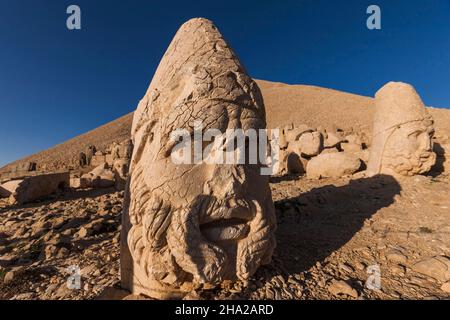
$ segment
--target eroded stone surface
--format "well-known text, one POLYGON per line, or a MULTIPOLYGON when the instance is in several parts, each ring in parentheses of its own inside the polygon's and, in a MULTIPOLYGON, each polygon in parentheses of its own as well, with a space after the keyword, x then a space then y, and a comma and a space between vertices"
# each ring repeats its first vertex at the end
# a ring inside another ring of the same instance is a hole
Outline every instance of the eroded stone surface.
POLYGON ((10 194, 10 204, 21 204, 31 202, 50 195, 65 188, 68 188, 70 184, 70 176, 68 172, 64 173, 45 174, 27 177, 19 180, 13 180, 2 185, 10 194))
POLYGON ((352 174, 356 172, 360 169, 361 165, 360 159, 356 156, 352 154, 343 152, 335 152, 333 153, 325 153, 318 156, 310 160, 306 168, 307 177, 310 179, 331 178, 337 178, 352 174))
POLYGON ((193 133, 195 120, 204 122, 204 130, 213 128, 223 132, 227 129, 261 129, 266 127, 264 105, 259 88, 246 72, 215 26, 210 21, 203 19, 193 19, 184 24, 177 33, 164 56, 144 97, 139 104, 134 116, 132 131, 134 150, 130 168, 130 179, 124 213, 121 260, 122 286, 136 294, 142 293, 156 298, 181 298, 198 283, 217 283, 223 280, 248 279, 260 265, 270 263, 275 243, 274 233, 275 225, 274 209, 267 176, 260 176, 260 165, 214 165, 208 164, 174 165, 169 157, 176 142, 170 142, 170 134, 177 129, 185 129, 193 133))
POLYGON ((107 188, 111 187, 115 185, 115 175, 113 171, 109 169, 108 165, 104 162, 95 168, 90 172, 81 176, 80 183, 80 187, 85 188, 89 187, 94 188, 107 188))

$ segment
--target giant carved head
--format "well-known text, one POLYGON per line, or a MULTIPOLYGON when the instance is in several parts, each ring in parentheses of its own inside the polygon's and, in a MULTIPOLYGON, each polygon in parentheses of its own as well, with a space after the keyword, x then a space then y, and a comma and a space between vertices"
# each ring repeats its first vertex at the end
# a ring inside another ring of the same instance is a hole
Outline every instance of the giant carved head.
POLYGON ((373 137, 368 168, 369 176, 382 173, 397 176, 410 176, 428 172, 435 163, 436 156, 433 150, 432 138, 434 131, 432 117, 428 113, 421 99, 413 87, 407 84, 390 82, 377 92, 375 100, 375 114, 373 132, 373 137))
MULTIPOLYGON (((173 132, 181 129, 193 134, 195 123, 202 122, 203 130, 216 129, 223 133, 228 129, 262 129, 266 126, 264 105, 260 91, 256 84, 247 74, 240 62, 211 22, 204 19, 193 19, 184 24, 177 33, 161 61, 148 90, 134 114, 132 133, 134 147, 127 190, 122 239, 122 284, 136 293, 142 293, 158 298, 178 297, 193 284, 209 283, 213 284, 224 280, 248 279, 260 265, 270 262, 275 243, 274 235, 275 225, 274 209, 267 177, 260 174, 260 164, 209 164, 202 161, 189 164, 175 164, 171 157, 177 142, 170 138, 173 132)), ((201 147, 205 151, 209 142, 204 142, 201 147)))

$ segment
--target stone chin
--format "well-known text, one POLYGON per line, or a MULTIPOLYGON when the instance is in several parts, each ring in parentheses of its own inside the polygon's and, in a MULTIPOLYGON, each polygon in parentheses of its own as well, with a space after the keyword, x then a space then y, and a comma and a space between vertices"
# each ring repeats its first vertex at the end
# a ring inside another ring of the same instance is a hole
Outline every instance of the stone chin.
POLYGON ((436 156, 434 152, 424 151, 412 155, 403 153, 386 155, 384 159, 383 164, 382 173, 387 173, 395 175, 406 176, 412 176, 429 172, 432 167, 436 161, 436 156))
POLYGON ((214 284, 226 280, 248 279, 256 270, 258 266, 269 260, 274 247, 273 226, 268 218, 272 212, 267 212, 263 205, 257 201, 247 198, 238 198, 220 199, 210 196, 199 196, 194 207, 182 209, 173 216, 173 221, 169 228, 167 236, 168 247, 178 266, 184 271, 192 275, 194 283, 205 283, 214 284))

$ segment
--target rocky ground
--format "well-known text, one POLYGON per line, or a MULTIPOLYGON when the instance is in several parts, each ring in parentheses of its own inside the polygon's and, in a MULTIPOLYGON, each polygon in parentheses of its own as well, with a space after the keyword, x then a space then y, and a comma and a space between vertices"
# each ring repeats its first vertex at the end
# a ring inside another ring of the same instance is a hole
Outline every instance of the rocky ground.
MULTIPOLYGON (((314 180, 293 176, 273 178, 271 183, 278 221, 277 239, 278 245, 272 264, 260 268, 253 279, 247 283, 225 283, 216 288, 198 288, 189 298, 227 299, 450 299, 450 178, 442 175, 436 177, 419 176, 399 182, 390 177, 362 178, 345 178, 337 180, 314 180), (380 289, 376 285, 376 271, 380 272, 380 289)), ((119 280, 119 235, 123 193, 108 189, 68 192, 42 202, 18 207, 10 207, 0 201, 0 299, 96 299, 106 288, 117 287, 119 280), (78 267, 81 272, 80 288, 69 289, 66 282, 76 284, 71 276, 78 267)))

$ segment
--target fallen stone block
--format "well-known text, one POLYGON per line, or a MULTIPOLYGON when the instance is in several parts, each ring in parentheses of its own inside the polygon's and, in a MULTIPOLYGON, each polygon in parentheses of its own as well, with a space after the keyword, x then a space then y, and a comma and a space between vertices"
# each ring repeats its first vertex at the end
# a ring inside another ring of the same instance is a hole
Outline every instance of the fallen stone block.
POLYGON ((338 178, 355 173, 361 168, 361 160, 355 155, 343 152, 339 152, 337 153, 333 153, 321 154, 318 156, 313 158, 308 162, 306 171, 308 179, 333 178, 338 178))
POLYGON ((22 204, 34 201, 51 195, 58 191, 69 187, 70 183, 70 176, 69 172, 62 173, 46 174, 27 177, 20 180, 13 180, 5 184, 9 191, 11 192, 10 199, 10 204, 22 204))

